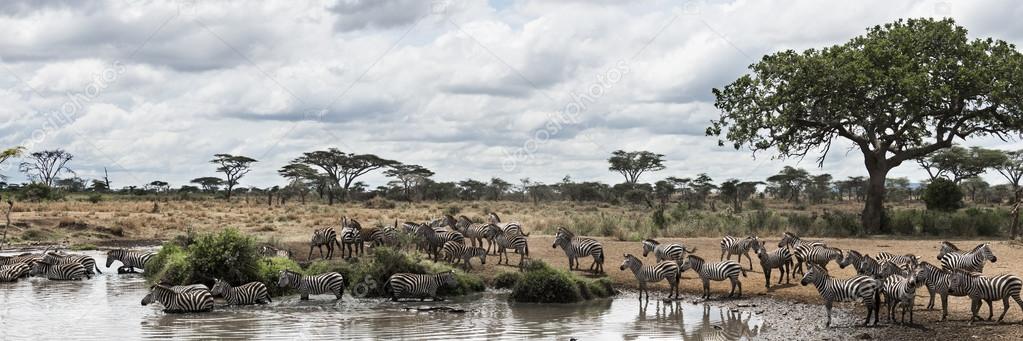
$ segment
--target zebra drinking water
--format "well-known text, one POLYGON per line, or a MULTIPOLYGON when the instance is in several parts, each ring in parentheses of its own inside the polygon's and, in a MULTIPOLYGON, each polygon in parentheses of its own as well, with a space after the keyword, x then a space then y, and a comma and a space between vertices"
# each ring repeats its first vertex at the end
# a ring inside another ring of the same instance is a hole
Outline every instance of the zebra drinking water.
POLYGON ((835 279, 830 276, 825 268, 810 263, 800 283, 804 286, 812 283, 816 288, 824 301, 827 316, 826 327, 830 327, 832 307, 834 302, 861 300, 867 308, 868 314, 863 326, 868 324, 873 313, 875 326, 878 321, 879 305, 877 293, 880 289, 878 283, 874 278, 867 276, 857 276, 847 279, 835 279))
POLYGON ((194 289, 186 290, 176 289, 162 284, 158 284, 151 287, 150 291, 143 299, 140 304, 144 306, 154 302, 158 302, 164 306, 164 312, 169 313, 182 313, 205 312, 212 310, 214 303, 213 297, 209 290, 201 289, 194 289))
POLYGON ((641 299, 646 291, 646 298, 649 299, 649 291, 646 286, 647 282, 659 282, 664 279, 669 283, 670 289, 669 294, 669 298, 679 298, 679 283, 681 271, 677 262, 673 260, 662 261, 650 266, 644 266, 640 260, 631 254, 624 254, 624 260, 620 267, 620 270, 630 269, 639 283, 639 292, 641 299))
POLYGON ((95 259, 90 256, 84 255, 60 254, 53 252, 45 252, 42 259, 49 263, 56 265, 74 263, 78 263, 82 265, 88 275, 92 275, 96 273, 103 274, 99 269, 95 259))
POLYGON ((390 277, 385 285, 385 290, 390 289, 392 296, 392 301, 397 301, 403 298, 418 298, 422 300, 429 298, 435 301, 442 301, 443 299, 437 296, 437 290, 442 286, 457 286, 458 282, 454 275, 453 271, 449 271, 433 274, 396 273, 390 277))
POLYGON ((950 279, 950 291, 967 293, 971 300, 971 310, 972 314, 970 324, 981 319, 978 313, 982 300, 988 302, 989 308, 989 322, 993 316, 992 302, 1000 299, 1003 303, 1003 311, 997 321, 1000 323, 1004 318, 1009 308, 1009 297, 1013 298, 1023 311, 1023 300, 1020 295, 1023 282, 1020 277, 1014 275, 1006 274, 989 277, 976 273, 971 273, 958 269, 953 271, 955 273, 950 279))
POLYGON ((570 271, 579 269, 579 263, 578 258, 583 257, 592 256, 594 260, 590 267, 590 272, 603 273, 604 252, 602 244, 596 240, 591 238, 576 238, 574 234, 565 228, 559 227, 557 230, 552 248, 556 248, 561 247, 568 258, 570 271))
POLYGON ((747 274, 738 263, 730 260, 714 263, 706 263, 704 259, 695 255, 690 254, 680 267, 680 273, 692 268, 695 273, 699 276, 703 284, 703 293, 702 298, 710 298, 710 293, 709 284, 711 280, 720 281, 727 279, 731 280, 731 291, 727 297, 732 297, 738 287, 738 297, 742 297, 742 285, 738 278, 740 272, 744 278, 747 274))
POLYGON ((341 274, 335 272, 331 272, 315 275, 306 276, 290 270, 281 270, 278 275, 279 279, 277 285, 281 288, 295 288, 300 294, 301 300, 308 300, 310 294, 334 294, 336 298, 335 301, 341 300, 345 286, 345 281, 341 274))
POLYGON ((214 286, 210 291, 212 295, 222 297, 231 305, 240 305, 263 304, 272 302, 266 285, 261 282, 251 282, 237 287, 233 287, 226 281, 214 278, 214 286))
POLYGON ((118 261, 123 264, 118 269, 118 273, 135 272, 135 269, 139 269, 144 270, 146 263, 157 253, 151 252, 144 252, 122 249, 115 249, 107 252, 107 259, 105 267, 110 268, 114 261, 118 261))
POLYGON ((759 241, 756 236, 749 236, 745 238, 740 238, 729 236, 724 236, 720 242, 721 252, 721 260, 729 260, 732 255, 737 255, 738 259, 737 258, 738 263, 741 263, 741 256, 745 256, 749 262, 750 266, 748 270, 753 271, 752 260, 749 254, 750 251, 759 241))
POLYGON ((694 253, 697 249, 686 249, 684 245, 676 243, 670 243, 662 244, 653 239, 647 239, 642 242, 643 246, 643 257, 647 257, 652 252, 658 262, 669 260, 675 261, 680 263, 685 259, 685 255, 694 253))

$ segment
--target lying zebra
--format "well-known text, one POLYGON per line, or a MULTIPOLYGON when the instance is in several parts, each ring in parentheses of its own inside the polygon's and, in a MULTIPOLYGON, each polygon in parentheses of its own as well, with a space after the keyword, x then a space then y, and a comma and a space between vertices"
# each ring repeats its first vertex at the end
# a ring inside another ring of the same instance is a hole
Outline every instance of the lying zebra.
POLYGON ((644 298, 642 293, 646 292, 646 298, 649 299, 649 291, 646 286, 647 282, 659 282, 665 279, 669 284, 670 288, 669 295, 669 299, 675 298, 679 298, 679 284, 681 271, 677 262, 673 260, 662 261, 650 266, 644 266, 640 260, 631 254, 624 254, 624 260, 619 269, 623 271, 627 268, 632 271, 639 284, 639 291, 640 299, 644 298))
POLYGON ((164 312, 169 313, 180 313, 207 312, 213 309, 214 300, 210 291, 205 289, 205 286, 198 286, 170 287, 163 284, 158 284, 151 287, 150 292, 143 299, 140 303, 144 306, 154 302, 158 302, 164 306, 164 312))
POLYGON ((222 297, 231 305, 239 305, 266 304, 272 302, 266 285, 261 282, 251 282, 237 287, 233 287, 226 281, 214 278, 214 287, 210 291, 212 295, 222 297))
POLYGON ((430 298, 434 301, 444 301, 437 295, 437 291, 442 285, 453 286, 459 285, 455 277, 453 271, 448 271, 435 274, 427 274, 397 273, 391 276, 385 284, 385 290, 391 291, 391 301, 397 301, 403 298, 419 298, 421 301, 430 298))
POLYGON ((701 278, 703 285, 703 293, 702 298, 710 298, 710 292, 709 286, 710 280, 721 281, 728 279, 731 281, 731 291, 727 297, 732 297, 735 293, 737 287, 738 289, 738 297, 742 297, 742 285, 737 276, 741 273, 743 277, 746 277, 746 272, 737 262, 729 260, 715 263, 706 263, 704 259, 695 255, 689 255, 687 259, 680 265, 680 273, 692 268, 696 274, 701 278))
POLYGON ((292 287, 299 291, 301 300, 308 300, 310 294, 326 294, 330 293, 335 295, 335 301, 341 300, 345 286, 345 281, 341 274, 334 272, 330 272, 317 275, 305 276, 299 273, 289 270, 281 270, 278 275, 279 279, 277 285, 281 288, 287 288, 292 287))

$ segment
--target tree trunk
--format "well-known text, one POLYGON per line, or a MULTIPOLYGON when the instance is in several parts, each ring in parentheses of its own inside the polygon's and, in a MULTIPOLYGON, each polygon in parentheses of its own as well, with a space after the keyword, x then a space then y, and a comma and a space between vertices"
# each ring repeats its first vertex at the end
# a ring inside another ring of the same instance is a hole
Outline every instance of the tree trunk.
POLYGON ((885 183, 887 174, 889 170, 885 165, 874 162, 866 161, 869 175, 867 186, 865 205, 861 218, 864 229, 869 233, 875 233, 886 232, 886 228, 883 224, 883 219, 884 211, 883 206, 885 198, 885 183))

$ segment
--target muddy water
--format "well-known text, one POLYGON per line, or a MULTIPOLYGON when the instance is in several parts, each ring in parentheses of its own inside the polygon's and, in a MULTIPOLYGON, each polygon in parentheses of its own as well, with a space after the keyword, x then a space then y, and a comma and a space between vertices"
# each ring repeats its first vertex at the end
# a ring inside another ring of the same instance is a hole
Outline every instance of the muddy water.
MULTIPOLYGON (((141 306, 140 301, 147 292, 145 281, 140 275, 118 275, 115 268, 100 268, 105 272, 89 280, 78 282, 61 282, 32 278, 14 283, 0 283, 0 339, 124 339, 157 338, 204 339, 312 339, 333 338, 356 339, 577 339, 680 339, 705 340, 755 338, 764 327, 763 317, 750 312, 734 311, 703 303, 649 301, 643 305, 634 295, 623 295, 617 298, 569 305, 508 304, 506 293, 492 292, 462 297, 441 303, 395 303, 379 299, 363 299, 347 296, 339 303, 334 304, 331 296, 313 296, 311 301, 300 301, 297 296, 282 297, 265 306, 233 307, 218 306, 211 313, 174 315, 162 313, 160 306, 141 306), (422 312, 413 308, 437 305, 463 309, 466 313, 422 312)), ((102 253, 89 252, 101 266, 106 262, 102 253)))

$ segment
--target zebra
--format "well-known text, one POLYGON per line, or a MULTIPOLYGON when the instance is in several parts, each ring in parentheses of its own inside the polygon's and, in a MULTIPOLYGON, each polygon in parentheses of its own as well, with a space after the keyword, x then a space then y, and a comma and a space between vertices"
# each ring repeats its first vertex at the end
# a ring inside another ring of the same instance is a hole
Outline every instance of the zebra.
POLYGON ((731 255, 736 255, 739 257, 737 261, 741 264, 741 256, 745 256, 749 262, 750 266, 749 271, 753 270, 752 260, 749 254, 750 251, 759 240, 756 236, 749 236, 742 239, 730 236, 724 236, 721 241, 721 260, 729 260, 731 255))
POLYGON ((311 259, 311 255, 314 247, 318 248, 321 258, 326 259, 332 258, 335 244, 339 247, 341 247, 340 243, 337 239, 337 235, 335 229, 332 227, 324 227, 313 230, 314 232, 310 242, 309 252, 306 259, 311 259), (326 256, 324 256, 322 248, 326 246, 328 251, 326 256))
POLYGON ((862 270, 862 262, 864 259, 864 255, 859 252, 855 250, 847 250, 843 260, 837 262, 840 268, 843 269, 852 264, 858 275, 863 275, 864 273, 862 270))
POLYGON ((364 243, 362 233, 362 228, 360 223, 354 219, 349 220, 344 216, 342 223, 342 227, 340 241, 342 249, 342 258, 346 259, 354 257, 362 254, 364 247, 364 243))
POLYGON ((646 282, 659 282, 665 279, 669 284, 670 288, 669 293, 669 299, 679 298, 679 284, 681 271, 677 262, 673 260, 660 261, 654 265, 648 266, 644 266, 640 260, 631 254, 624 254, 624 260, 619 269, 623 271, 627 268, 631 270, 639 283, 639 292, 641 300, 645 291, 646 293, 646 298, 649 299, 649 291, 646 286, 646 282))
POLYGON ((970 251, 965 253, 957 253, 953 252, 947 253, 940 259, 943 268, 951 270, 961 269, 972 272, 980 272, 983 268, 984 262, 989 260, 993 263, 997 262, 997 258, 991 249, 990 244, 980 244, 970 251))
POLYGON ((492 212, 488 214, 490 223, 500 228, 505 233, 509 233, 520 234, 527 237, 530 235, 525 232, 520 223, 516 222, 502 223, 500 217, 496 213, 492 212))
POLYGON ((283 258, 293 258, 293 252, 289 249, 282 249, 268 244, 266 245, 261 245, 258 251, 261 256, 268 258, 278 257, 283 258))
POLYGON ((118 269, 118 273, 135 272, 135 269, 140 269, 144 270, 146 263, 156 255, 156 253, 150 252, 144 252, 122 249, 115 249, 107 252, 106 268, 110 268, 114 261, 118 261, 123 264, 118 269))
POLYGON ((442 286, 456 286, 458 283, 453 271, 449 271, 433 274, 396 273, 391 276, 385 284, 385 290, 391 291, 391 301, 397 301, 402 298, 418 298, 422 301, 429 297, 434 301, 444 301, 437 294, 437 290, 442 286))
POLYGON ((895 310, 896 306, 902 307, 901 318, 901 324, 905 324, 905 316, 908 311, 910 318, 910 324, 913 324, 913 311, 917 287, 924 284, 926 280, 923 270, 919 269, 916 265, 912 265, 907 276, 897 275, 890 276, 882 282, 882 292, 885 298, 885 303, 888 309, 888 320, 894 322, 895 320, 895 310))
POLYGON ((952 270, 958 274, 951 277, 950 284, 950 291, 967 293, 971 300, 971 310, 972 314, 970 324, 981 319, 978 313, 982 300, 988 302, 989 308, 989 321, 993 318, 992 300, 1003 300, 1003 311, 997 321, 999 323, 1003 320, 1009 308, 1009 297, 1013 298, 1023 311, 1023 300, 1020 295, 1023 282, 1020 277, 1014 275, 1006 274, 989 277, 976 273, 971 273, 960 269, 952 270))
POLYGON ((141 300, 141 305, 145 306, 154 302, 160 302, 164 307, 164 312, 169 313, 180 313, 207 312, 212 310, 214 304, 214 300, 210 291, 203 289, 181 290, 180 287, 169 287, 163 284, 157 284, 152 286, 149 293, 141 300))
POLYGON ((78 262, 54 263, 47 260, 35 261, 30 274, 34 276, 43 276, 51 280, 74 280, 91 279, 91 275, 86 270, 84 266, 78 262))
POLYGON ((397 246, 400 244, 398 224, 395 219, 393 227, 385 227, 372 230, 368 235, 365 241, 369 242, 372 247, 385 246, 397 246))
POLYGON ((222 297, 231 305, 239 305, 266 304, 272 302, 269 292, 265 284, 261 282, 251 282, 237 287, 233 287, 226 281, 220 279, 214 278, 214 286, 210 291, 212 295, 222 297))
POLYGON ((770 280, 772 269, 777 268, 780 272, 778 283, 780 285, 783 277, 789 285, 791 276, 786 276, 790 273, 791 256, 788 249, 781 247, 769 253, 766 248, 766 243, 763 241, 755 245, 754 249, 760 261, 765 279, 765 287, 770 290, 770 280))
MULTIPOLYGON (((952 277, 957 275, 951 271, 934 265, 927 262, 921 262, 919 268, 925 280, 925 285, 929 294, 929 302, 926 309, 930 310, 934 308, 935 294, 940 295, 942 306, 942 316, 941 321, 946 321, 948 313, 948 296, 955 296, 959 297, 966 296, 967 292, 961 292, 951 291, 951 283, 952 277)), ((958 275, 965 276, 965 272, 958 275)), ((989 302, 989 310, 991 303, 989 302)))
POLYGON ((447 241, 442 248, 446 260, 454 264, 458 264, 460 261, 464 261, 463 267, 464 266, 466 270, 471 270, 471 258, 479 258, 482 266, 486 264, 487 250, 480 247, 470 246, 454 241, 447 241))
POLYGON ((804 286, 812 283, 816 288, 824 301, 827 314, 826 327, 830 327, 832 307, 834 302, 861 300, 867 308, 868 314, 863 326, 868 326, 872 313, 874 317, 874 324, 877 325, 879 310, 879 299, 878 290, 880 290, 878 282, 873 277, 859 275, 848 279, 835 279, 830 276, 825 268, 809 262, 808 268, 800 283, 804 286))
POLYGON ((16 281, 21 278, 28 276, 32 269, 31 262, 22 262, 9 265, 4 265, 0 266, 0 282, 12 282, 16 281))
POLYGON ((657 240, 651 239, 647 239, 642 242, 643 246, 643 257, 647 257, 651 252, 654 253, 656 261, 672 260, 677 262, 681 262, 685 259, 685 255, 694 253, 697 249, 687 249, 684 245, 676 243, 660 244, 657 240))
MULTIPOLYGON (((483 247, 483 241, 487 240, 487 247, 486 251, 489 253, 493 245, 490 224, 473 223, 469 218, 464 215, 460 215, 458 218, 454 228, 461 233, 462 233, 465 238, 470 241, 472 247, 476 247, 478 242, 479 247, 483 247)), ((453 219, 451 215, 446 215, 447 218, 453 219)))
POLYGON ((518 266, 520 270, 523 269, 525 257, 529 256, 528 242, 526 236, 521 234, 513 234, 508 232, 500 231, 496 225, 491 225, 495 235, 494 240, 496 247, 496 251, 499 259, 497 264, 501 264, 503 259, 504 263, 510 265, 510 260, 506 250, 510 249, 514 252, 520 254, 520 261, 518 266))
POLYGON ((336 272, 331 272, 315 275, 305 276, 299 273, 289 270, 281 270, 278 275, 279 279, 277 285, 281 288, 285 288, 292 287, 299 291, 302 300, 309 300, 309 294, 325 294, 330 293, 335 295, 335 301, 341 300, 345 287, 345 281, 343 276, 336 272))
POLYGON ((873 277, 879 281, 883 281, 887 278, 893 275, 908 276, 908 272, 894 263, 886 260, 880 263, 869 255, 865 255, 861 261, 859 274, 873 277))
POLYGON ((919 262, 918 257, 912 254, 899 255, 895 255, 887 252, 878 252, 876 255, 876 260, 879 262, 890 261, 898 265, 902 266, 911 265, 916 266, 919 262))
POLYGON ((579 269, 578 258, 583 257, 592 256, 594 260, 590 267, 589 271, 597 273, 603 273, 604 252, 602 244, 596 240, 591 238, 576 238, 572 232, 563 227, 558 227, 552 248, 556 248, 561 247, 568 258, 570 271, 579 269))
POLYGON ((803 249, 805 250, 802 254, 802 259, 804 263, 818 265, 826 269, 828 263, 834 259, 837 263, 841 264, 844 258, 842 250, 837 248, 826 246, 816 246, 814 247, 810 247, 803 249))
POLYGON ((784 232, 782 237, 777 246, 780 247, 785 247, 789 248, 790 252, 796 260, 793 273, 790 273, 790 277, 796 271, 801 274, 804 274, 803 267, 805 252, 810 248, 814 247, 827 246, 824 242, 817 241, 813 242, 802 241, 796 234, 789 232, 784 232))
POLYGON ((18 255, 12 256, 0 256, 0 266, 9 265, 13 265, 21 263, 29 263, 34 261, 41 260, 44 256, 44 254, 24 253, 18 255))
POLYGON ((42 259, 49 263, 57 265, 61 264, 78 263, 82 265, 88 275, 92 275, 97 273, 102 274, 94 258, 86 255, 78 255, 60 254, 53 252, 46 252, 42 259))
POLYGON ((438 232, 429 226, 427 225, 419 225, 415 235, 424 240, 427 247, 428 254, 435 260, 439 259, 440 250, 444 244, 449 241, 456 241, 464 244, 464 237, 460 232, 452 231, 438 232))
POLYGON ((690 254, 680 267, 680 273, 692 268, 696 274, 701 278, 703 285, 703 293, 702 298, 710 298, 709 280, 722 281, 728 278, 731 282, 731 291, 727 297, 732 297, 738 287, 738 297, 742 297, 742 285, 737 276, 741 273, 743 277, 746 277, 746 272, 737 262, 729 260, 716 263, 707 263, 703 258, 690 254))

